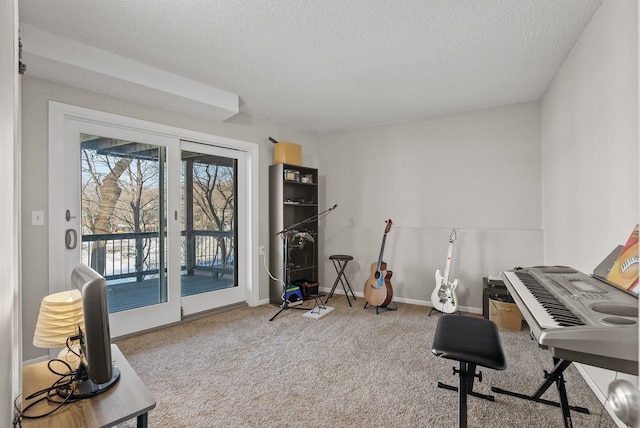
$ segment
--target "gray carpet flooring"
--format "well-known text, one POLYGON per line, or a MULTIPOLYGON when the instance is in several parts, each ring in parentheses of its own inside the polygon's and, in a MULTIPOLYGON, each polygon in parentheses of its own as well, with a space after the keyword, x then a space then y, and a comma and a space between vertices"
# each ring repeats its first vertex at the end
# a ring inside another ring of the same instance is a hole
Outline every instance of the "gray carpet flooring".
MULTIPOLYGON (((430 350, 439 313, 427 316, 429 308, 398 303, 398 310, 376 313, 375 308, 364 309, 362 297, 350 308, 343 295, 335 295, 328 304, 336 309, 320 319, 306 318, 301 310, 291 309, 268 321, 279 310, 276 306, 244 307, 183 322, 177 325, 123 339, 116 342, 157 401, 157 407, 148 414, 150 427, 457 427, 457 393, 435 387, 439 380, 456 386, 458 379, 451 371, 456 362, 435 357, 430 350)), ((552 370, 552 356, 530 339, 528 330, 518 331, 501 330, 500 335, 508 366, 503 372, 484 369, 482 382, 475 382, 474 390, 490 394, 491 385, 531 395, 544 380, 544 370, 552 370)), ((468 397, 468 427, 564 427, 559 408, 497 394, 494 402, 468 397)), ((572 413, 574 427, 616 427, 612 420, 576 369, 571 365, 564 375, 570 404, 587 407, 591 414, 572 413)), ((542 398, 557 400, 557 391, 552 387, 542 398)), ((135 426, 126 422, 122 427, 135 426)))

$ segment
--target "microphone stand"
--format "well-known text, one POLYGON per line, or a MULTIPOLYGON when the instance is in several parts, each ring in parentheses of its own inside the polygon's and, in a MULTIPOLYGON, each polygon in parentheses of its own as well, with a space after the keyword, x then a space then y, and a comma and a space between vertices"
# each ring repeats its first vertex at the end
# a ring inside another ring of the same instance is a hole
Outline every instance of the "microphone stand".
POLYGON ((290 302, 285 298, 287 285, 290 281, 289 258, 289 241, 291 238, 293 233, 298 226, 310 222, 331 211, 338 207, 336 203, 334 206, 288 227, 275 234, 275 236, 282 235, 284 241, 283 267, 283 286, 282 303, 279 311, 268 320, 271 321, 284 311, 290 308, 289 304, 290 302))

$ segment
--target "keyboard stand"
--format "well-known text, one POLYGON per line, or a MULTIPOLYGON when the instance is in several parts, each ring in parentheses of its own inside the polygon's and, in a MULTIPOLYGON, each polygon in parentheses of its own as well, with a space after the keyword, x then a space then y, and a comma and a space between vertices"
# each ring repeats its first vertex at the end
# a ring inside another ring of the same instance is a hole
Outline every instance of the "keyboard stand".
POLYGON ((569 405, 565 385, 563 374, 564 370, 572 364, 572 361, 553 357, 554 365, 553 371, 549 374, 545 369, 545 381, 534 394, 530 396, 506 390, 496 387, 492 387, 491 390, 496 393, 503 394, 523 399, 553 406, 560 407, 562 411, 564 424, 565 428, 573 428, 570 412, 572 410, 582 413, 589 414, 589 409, 582 407, 569 405), (548 389, 555 382, 559 395, 560 403, 540 398, 548 389))

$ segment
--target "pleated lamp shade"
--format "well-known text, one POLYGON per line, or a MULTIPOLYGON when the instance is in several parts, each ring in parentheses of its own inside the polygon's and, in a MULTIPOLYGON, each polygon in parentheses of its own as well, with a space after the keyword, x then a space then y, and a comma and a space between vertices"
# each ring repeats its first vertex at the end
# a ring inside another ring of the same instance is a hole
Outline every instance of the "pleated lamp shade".
POLYGON ((57 348, 66 346, 68 336, 78 335, 78 327, 84 328, 84 319, 82 301, 82 296, 79 290, 74 289, 53 294, 47 296, 42 300, 33 340, 33 345, 40 348, 57 348))

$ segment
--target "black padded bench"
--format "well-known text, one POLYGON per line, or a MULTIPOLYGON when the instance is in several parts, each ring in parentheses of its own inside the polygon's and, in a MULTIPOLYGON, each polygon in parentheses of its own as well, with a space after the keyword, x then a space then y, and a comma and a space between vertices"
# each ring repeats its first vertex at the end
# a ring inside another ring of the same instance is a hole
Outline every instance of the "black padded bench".
POLYGON ((482 372, 476 373, 476 365, 502 371, 506 368, 506 362, 496 325, 491 321, 483 318, 449 314, 445 314, 439 318, 432 347, 433 354, 439 357, 459 361, 459 369, 454 368, 454 374, 459 374, 459 388, 438 382, 438 387, 458 391, 459 395, 458 418, 458 427, 467 428, 467 395, 470 395, 494 401, 494 396, 482 394, 473 391, 474 378, 478 377, 482 382, 482 372))

